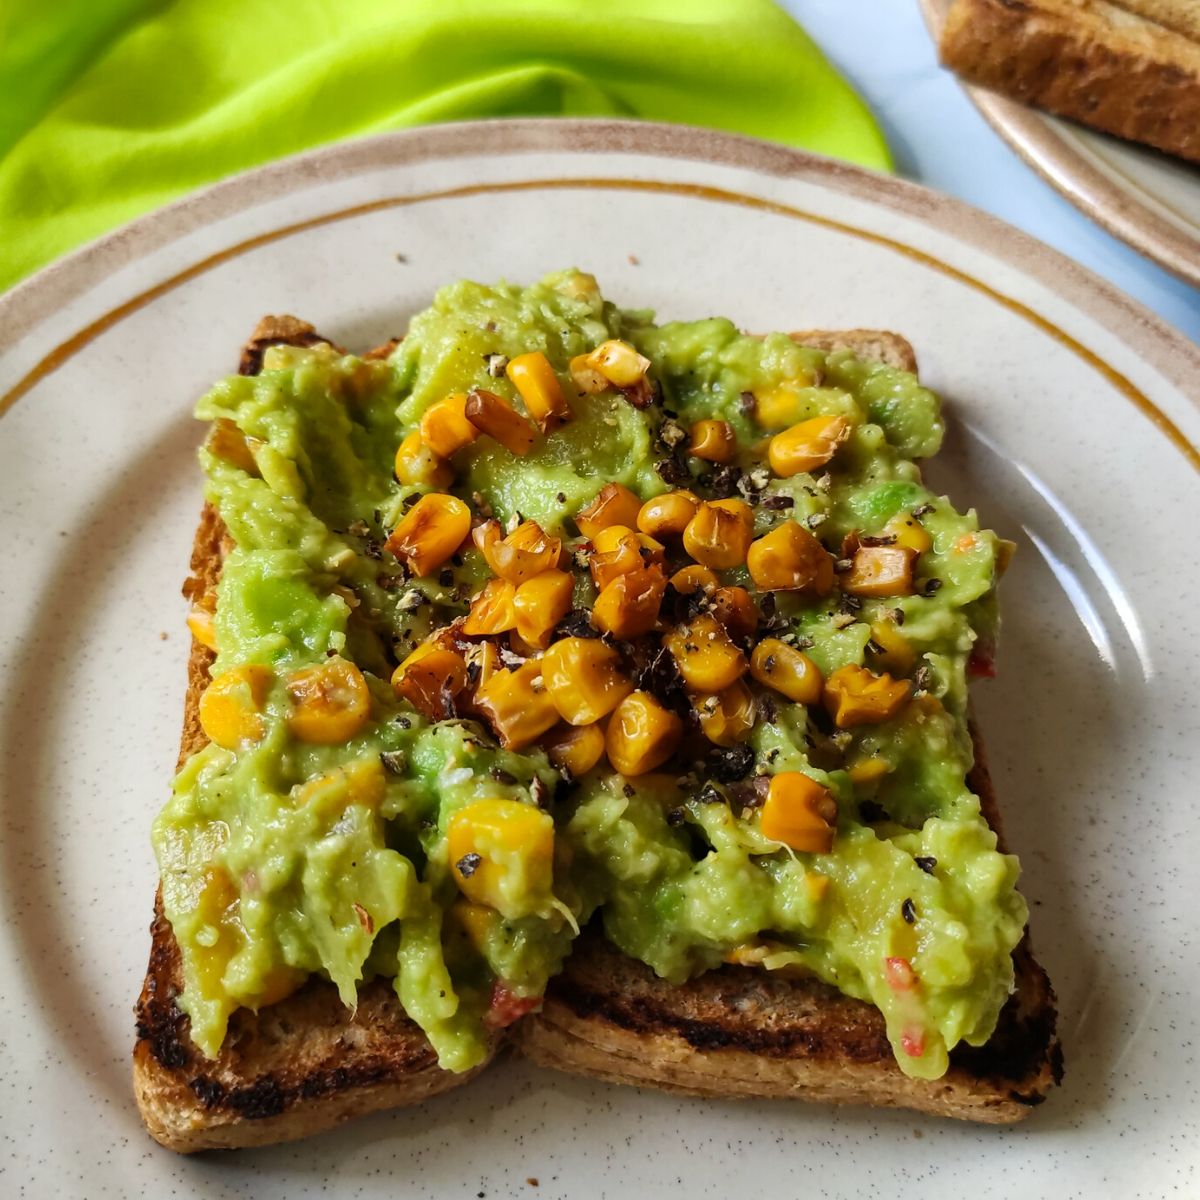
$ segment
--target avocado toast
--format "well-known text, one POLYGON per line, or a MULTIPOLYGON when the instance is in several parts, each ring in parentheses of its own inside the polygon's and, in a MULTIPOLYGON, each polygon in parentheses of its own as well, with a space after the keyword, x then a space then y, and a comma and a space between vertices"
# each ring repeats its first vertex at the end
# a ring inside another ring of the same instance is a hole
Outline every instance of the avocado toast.
POLYGON ((1015 863, 997 852, 962 776, 970 765, 964 690, 950 685, 971 658, 987 671, 994 623, 995 537, 924 492, 909 456, 931 452, 941 432, 935 401, 903 370, 913 366, 902 339, 865 333, 742 338, 725 322, 655 327, 644 314, 622 314, 575 272, 525 290, 462 285, 443 293, 399 348, 357 360, 325 344, 302 322, 264 325, 251 340, 242 371, 204 400, 211 503, 197 539, 190 591, 197 642, 177 794, 155 827, 163 886, 134 1070, 150 1130, 173 1149, 260 1144, 321 1129, 355 1113, 411 1102, 468 1078, 511 1030, 534 1059, 585 1073, 713 1094, 767 1094, 898 1104, 984 1120, 1014 1120, 1049 1087, 1058 1048, 1045 978, 1020 948, 1025 906, 1014 891, 1015 863), (699 909, 687 878, 705 861, 724 873, 699 909), (933 782, 913 773, 929 740, 948 766, 933 782), (966 572, 920 570, 959 544, 966 572), (911 649, 935 613, 925 673, 911 649), (939 634, 963 596, 974 614, 939 634), (876 906, 866 932, 842 919, 876 906), (921 807, 940 795, 960 821, 921 807), (794 432, 822 424, 816 450, 794 432))

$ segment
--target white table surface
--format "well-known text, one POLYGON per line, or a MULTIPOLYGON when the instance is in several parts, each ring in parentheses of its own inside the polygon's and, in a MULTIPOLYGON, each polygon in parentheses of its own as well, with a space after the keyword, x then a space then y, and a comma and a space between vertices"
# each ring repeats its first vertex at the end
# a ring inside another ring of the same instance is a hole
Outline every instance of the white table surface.
POLYGON ((1179 280, 1104 231, 1067 202, 1018 157, 978 113, 953 75, 938 65, 935 50, 915 0, 778 0, 805 28, 839 70, 854 84, 882 125, 901 176, 961 198, 1035 236, 1110 281, 1196 341, 1200 341, 1200 291, 1179 280))

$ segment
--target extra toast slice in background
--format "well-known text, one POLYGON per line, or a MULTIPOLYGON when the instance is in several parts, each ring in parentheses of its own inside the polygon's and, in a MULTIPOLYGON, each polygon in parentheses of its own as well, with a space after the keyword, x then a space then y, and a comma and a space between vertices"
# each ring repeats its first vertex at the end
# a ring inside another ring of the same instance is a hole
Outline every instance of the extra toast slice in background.
POLYGON ((1200 162, 1200 4, 1185 0, 954 0, 943 25, 939 48, 942 62, 968 81, 1045 110, 1195 162, 1200 162))
MULTIPOLYGON (((725 966, 676 987, 657 977, 649 967, 624 955, 593 930, 578 941, 561 974, 551 981, 542 1010, 526 1019, 513 1033, 518 1048, 535 1063, 594 1078, 704 1096, 787 1098, 908 1108, 977 1122, 1010 1123, 1022 1119, 1062 1077, 1062 1055, 1056 1032, 1055 996, 1043 969, 1034 961, 1027 934, 1014 953, 1015 989, 988 1044, 978 1049, 961 1046, 952 1053, 950 1071, 939 1081, 910 1080, 897 1066, 879 1010, 814 979, 789 977, 749 967, 725 966)), ((917 362, 909 342, 893 333, 858 330, 840 333, 809 331, 792 334, 800 342, 828 350, 843 348, 916 374, 917 362)), ((1001 835, 996 801, 977 730, 972 729, 976 763, 969 779, 991 828, 1001 835)))

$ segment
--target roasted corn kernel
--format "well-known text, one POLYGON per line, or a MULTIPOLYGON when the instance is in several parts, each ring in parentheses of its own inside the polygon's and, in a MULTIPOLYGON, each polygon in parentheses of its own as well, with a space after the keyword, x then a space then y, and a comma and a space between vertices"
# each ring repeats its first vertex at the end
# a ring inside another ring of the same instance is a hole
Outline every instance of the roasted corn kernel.
POLYGON ((604 587, 594 602, 592 617, 597 628, 621 639, 636 637, 649 632, 657 622, 666 584, 662 569, 656 566, 638 568, 619 576, 604 587))
POLYGON ((860 665, 848 664, 834 671, 825 681, 823 692, 824 704, 839 728, 847 728, 860 725, 883 722, 898 714, 910 697, 911 686, 908 682, 895 680, 887 673, 875 674, 860 665))
POLYGON ((664 557, 664 546, 653 538, 620 525, 614 525, 599 531, 593 540, 593 551, 589 564, 592 577, 597 589, 602 589, 615 578, 639 567, 662 562, 664 557))
POLYGON ((620 669, 620 656, 617 651, 597 638, 566 637, 553 643, 541 658, 543 679, 557 710, 564 720, 575 726, 588 726, 605 716, 633 689, 633 684, 620 669))
POLYGON ((466 394, 452 394, 436 402, 427 409, 421 418, 419 428, 421 440, 437 456, 446 459, 476 439, 479 431, 466 417, 466 394))
POLYGON ((768 459, 772 470, 782 478, 814 470, 830 461, 840 445, 849 435, 851 427, 846 417, 840 415, 816 417, 799 423, 774 436, 769 442, 768 459))
POLYGON ((471 520, 470 510, 464 502, 449 494, 435 492, 424 495, 408 511, 393 531, 385 544, 385 549, 404 562, 416 577, 426 577, 454 554, 470 532, 471 520))
POLYGON ((893 621, 881 618, 870 625, 871 637, 867 647, 872 656, 872 660, 875 665, 897 674, 907 673, 915 662, 916 654, 911 644, 893 621))
POLYGON ((881 530, 883 536, 896 538, 895 545, 909 548, 918 555, 929 551, 932 547, 932 538, 919 519, 906 512, 899 512, 881 530))
POLYGON ((657 539, 681 535, 699 506, 699 499, 689 491, 680 489, 651 498, 642 505, 637 517, 637 528, 642 532, 657 539))
POLYGON ((199 704, 199 718, 202 729, 209 740, 226 749, 234 750, 243 744, 260 740, 265 732, 265 724, 261 714, 274 676, 269 667, 255 664, 247 664, 230 669, 213 679, 202 695, 199 704))
POLYGON ((746 657, 732 641, 723 626, 710 614, 700 614, 687 624, 678 626, 665 635, 664 643, 674 657, 680 673, 689 689, 705 693, 718 692, 736 682, 747 669, 746 657))
POLYGON ((476 528, 474 537, 488 564, 496 575, 517 585, 559 565, 561 554, 561 539, 549 536, 536 521, 529 520, 522 523, 506 537, 500 538, 498 522, 490 521, 476 528))
POLYGON ((613 386, 606 377, 589 364, 589 355, 583 354, 574 357, 570 360, 569 369, 573 384, 581 395, 595 395, 607 391, 613 386))
POLYGON ((470 636, 486 636, 499 634, 516 628, 516 611, 515 606, 516 586, 507 580, 492 579, 474 599, 463 625, 463 632, 470 636))
POLYGON ((215 593, 210 591, 203 594, 196 599, 186 619, 187 624, 195 640, 208 649, 215 651, 217 647, 214 623, 216 600, 215 593))
POLYGON ((886 760, 876 755, 858 760, 847 767, 847 773, 852 783, 858 786, 867 786, 878 781, 891 771, 891 764, 886 760))
POLYGON ((453 649, 432 640, 417 647, 396 669, 392 676, 392 685, 398 696, 408 700, 418 711, 432 721, 451 719, 455 716, 455 700, 464 689, 467 681, 467 665, 465 659, 453 649))
POLYGON ((447 923, 452 930, 457 929, 479 953, 483 953, 486 948, 488 936, 500 919, 499 915, 493 907, 468 900, 465 896, 460 895, 446 911, 447 923))
POLYGON ((425 486, 442 489, 450 486, 454 477, 453 468, 426 445, 418 429, 404 438, 397 450, 394 463, 394 471, 398 481, 409 486, 425 486))
POLYGON ((549 569, 527 580, 518 587, 513 601, 516 621, 515 632, 532 648, 543 648, 549 643, 553 630, 570 609, 574 583, 570 573, 556 569, 549 569))
POLYGON ((803 410, 801 392, 816 385, 819 377, 813 372, 806 373, 755 393, 755 418, 760 425, 767 429, 783 429, 801 421, 803 410))
POLYGON ((823 682, 820 670, 812 659, 794 647, 777 638, 765 638, 754 647, 750 662, 750 673, 758 682, 779 692, 797 703, 814 704, 821 698, 823 682))
POLYGON ((837 802, 827 788, 801 772, 783 772, 772 777, 767 796, 761 811, 761 831, 765 837, 778 841, 799 852, 828 853, 832 850, 837 814, 837 802))
POLYGON ((645 691, 634 691, 622 700, 609 719, 606 735, 606 750, 610 763, 617 772, 628 777, 641 775, 663 764, 674 752, 682 738, 683 724, 679 717, 665 708, 645 691))
POLYGON ((517 456, 523 456, 529 453, 538 438, 538 432, 528 419, 521 415, 503 398, 487 390, 477 388, 468 393, 465 408, 465 416, 478 431, 491 437, 517 456))
POLYGON ((721 570, 744 564, 753 536, 754 513, 750 506, 741 500, 726 499, 703 502, 685 528, 683 536, 683 545, 686 552, 701 565, 721 570))
POLYGON ((541 660, 531 659, 517 668, 498 671, 476 691, 475 705, 488 721, 496 735, 506 749, 519 750, 533 743, 559 721, 559 714, 542 679, 541 660))
POLYGON ((715 589, 710 598, 710 610, 714 616, 734 639, 745 639, 751 637, 757 629, 759 615, 753 599, 745 588, 738 586, 725 586, 715 589))
POLYGON ((699 590, 708 593, 714 592, 721 585, 718 576, 710 568, 696 564, 682 568, 670 577, 670 584, 680 595, 689 595, 699 590))
POLYGON ((251 475, 259 474, 254 451, 263 444, 260 440, 247 437, 233 421, 227 418, 219 418, 214 423, 206 442, 206 447, 213 455, 251 475))
POLYGON ((293 735, 301 741, 318 744, 341 744, 360 732, 367 723, 370 713, 370 693, 361 670, 352 662, 334 655, 311 667, 292 673, 284 682, 292 704, 288 725, 293 735))
POLYGON ((832 590, 834 579, 834 561, 814 534, 795 521, 787 520, 754 542, 749 548, 746 559, 748 570, 757 587, 762 590, 795 590, 821 596, 832 590))
POLYGON ((712 419, 701 419, 691 425, 688 452, 691 456, 723 465, 733 460, 737 449, 736 436, 731 425, 727 421, 712 419))
POLYGON ((550 733, 543 744, 551 763, 560 770, 565 771, 575 778, 582 776, 599 764, 605 753, 605 731, 600 723, 580 726, 565 725, 550 733))
POLYGON ((644 378, 650 366, 650 361, 624 341, 613 339, 602 343, 586 356, 586 364, 615 386, 621 388, 631 387, 644 378))
POLYGON ((708 740, 719 746, 728 747, 745 740, 753 730, 756 712, 756 703, 749 689, 743 681, 738 681, 717 693, 696 695, 692 697, 693 706, 699 719, 701 728, 708 740))
POLYGON ((873 597, 906 596, 913 592, 913 564, 917 555, 915 551, 905 546, 889 545, 885 546, 860 546, 853 555, 851 568, 841 579, 842 590, 855 595, 873 597))
POLYGON ((544 353, 535 351, 518 356, 510 360, 506 368, 506 374, 522 398, 529 414, 545 434, 570 417, 570 410, 563 395, 558 379, 544 353))
POLYGON ((631 490, 619 483, 609 483, 602 488, 593 501, 576 515, 576 524, 582 534, 592 540, 600 531, 610 526, 619 525, 631 528, 635 526, 642 503, 631 490))

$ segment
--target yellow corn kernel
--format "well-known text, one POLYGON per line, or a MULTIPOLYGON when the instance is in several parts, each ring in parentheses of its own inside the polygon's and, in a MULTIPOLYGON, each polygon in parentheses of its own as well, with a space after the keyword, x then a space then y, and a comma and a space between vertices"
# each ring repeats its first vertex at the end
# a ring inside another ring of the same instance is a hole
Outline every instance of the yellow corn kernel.
POLYGON ((995 554, 995 570, 997 577, 1002 576, 1007 570, 1017 550, 1017 543, 1009 539, 997 538, 995 554))
POLYGON ((894 622, 884 619, 878 619, 870 625, 871 637, 868 647, 874 664, 896 674, 906 674, 915 663, 916 655, 911 643, 899 630, 894 622))
POLYGON ((851 764, 847 767, 847 773, 852 783, 859 786, 866 786, 876 782, 890 772, 891 766, 887 760, 873 755, 851 764))
POLYGON ((570 361, 569 370, 573 383, 580 395, 596 395, 609 390, 612 386, 608 379, 597 370, 589 364, 589 355, 584 354, 573 357, 570 361))
POLYGON ((592 619, 597 628, 620 639, 632 638, 649 632, 657 622, 666 584, 662 569, 656 565, 636 569, 619 576, 604 587, 594 601, 592 619))
POLYGON ((749 548, 746 559, 748 570, 757 587, 762 590, 793 590, 823 596, 831 591, 834 583, 834 564, 831 556, 811 532, 795 521, 787 520, 754 542, 749 548))
POLYGON ((760 425, 767 429, 782 429, 795 424, 801 419, 802 409, 800 392, 818 384, 817 374, 807 371, 803 376, 784 381, 755 394, 755 418, 760 425))
POLYGON ((717 693, 693 696, 693 705, 699 719, 702 731, 711 743, 724 747, 732 746, 744 740, 753 730, 756 712, 755 700, 744 682, 740 680, 717 693))
POLYGON ((634 691, 622 700, 609 720, 606 736, 606 750, 610 763, 617 772, 628 777, 637 776, 655 769, 668 759, 680 743, 683 733, 683 722, 645 691, 634 691))
POLYGON ((844 591, 860 596, 881 597, 908 595, 913 592, 913 568, 916 552, 907 547, 890 545, 886 546, 860 546, 854 553, 850 570, 842 577, 841 584, 844 591))
POLYGON ((447 850, 456 884, 469 901, 496 909, 505 919, 514 920, 546 911, 553 892, 554 825, 551 816, 531 804, 507 798, 490 798, 472 802, 453 814, 447 826, 447 850))
POLYGON ((740 500, 728 499, 702 502, 684 530, 683 545, 686 552, 700 564, 720 570, 738 566, 744 563, 753 537, 754 514, 749 505, 740 500))
POLYGON ((518 587, 513 601, 516 620, 516 633, 531 647, 544 648, 549 642, 554 629, 570 609, 574 582, 569 572, 551 568, 529 579, 518 587))
POLYGON ((736 436, 731 425, 727 421, 712 419, 702 419, 693 423, 690 430, 690 440, 688 452, 691 456, 723 465, 733 460, 737 449, 736 436))
POLYGON ((397 480, 403 484, 414 486, 426 486, 442 489, 450 486, 454 477, 453 469, 426 445, 419 430, 415 430, 403 439, 396 452, 394 469, 397 480))
POLYGON ((794 647, 777 638, 765 638, 754 647, 750 662, 750 673, 758 682, 779 692, 795 702, 805 704, 814 704, 821 698, 823 683, 821 672, 812 659, 794 647))
POLYGON ((814 853, 829 853, 832 849, 837 813, 837 802, 827 788, 802 772, 783 772, 772 777, 767 796, 761 811, 761 832, 766 837, 783 843, 796 851, 814 853))
POLYGON ((531 659, 517 668, 497 671, 486 683, 477 689, 474 702, 506 749, 519 750, 533 743, 559 721, 559 714, 542 679, 541 660, 531 659))
POLYGON ((681 569, 671 576, 670 585, 681 595, 689 595, 699 590, 707 594, 713 592, 721 586, 718 576, 710 568, 698 565, 691 565, 681 569))
POLYGON ((711 594, 710 603, 712 614, 733 638, 744 639, 754 634, 757 628, 759 615, 753 599, 745 588, 738 586, 722 586, 711 594))
POLYGON ((436 402, 427 409, 420 420, 419 430, 421 439, 434 454, 446 460, 456 452, 475 440, 479 431, 466 417, 467 395, 459 393, 450 395, 436 402))
POLYGON ((213 455, 251 475, 258 475, 258 468, 254 452, 256 448, 262 445, 261 440, 247 437, 231 419, 219 418, 214 423, 205 445, 213 455))
POLYGON ((434 492, 422 496, 407 512, 385 542, 385 549, 404 562, 416 577, 426 577, 452 556, 470 532, 471 522, 470 510, 464 502, 449 494, 434 492))
POLYGON ((467 900, 465 896, 461 896, 447 908, 446 916, 451 927, 457 927, 478 952, 484 952, 490 931, 497 922, 498 914, 494 908, 467 900))
POLYGON ((592 577, 597 589, 603 589, 607 584, 620 575, 643 566, 662 562, 664 558, 664 548, 662 544, 647 535, 636 532, 624 526, 614 525, 601 530, 593 540, 593 552, 589 564, 592 577))
POLYGON ((491 520, 476 530, 476 544, 480 546, 486 561, 496 575, 517 585, 558 566, 561 555, 561 539, 549 536, 536 521, 528 520, 523 522, 502 540, 499 536, 499 524, 491 520), (488 530, 480 539, 480 530, 488 530))
POLYGON ((565 725, 550 734, 543 744, 551 763, 561 771, 565 771, 574 778, 579 778, 600 763, 605 753, 605 731, 600 723, 579 726, 565 725))
POLYGON ((271 668, 255 664, 247 664, 229 670, 218 676, 207 686, 199 701, 199 717, 202 729, 209 740, 226 749, 237 749, 240 745, 261 739, 265 731, 265 724, 261 715, 273 678, 271 668))
POLYGON ((511 359, 506 367, 506 374, 524 401, 527 411, 545 434, 571 415, 557 377, 545 355, 540 352, 530 352, 511 359))
POLYGON ((538 438, 538 432, 530 422, 501 397, 485 389, 474 389, 468 394, 465 409, 465 416, 478 431, 491 437, 517 456, 523 456, 529 453, 538 438))
POLYGON ((768 943, 754 942, 749 942, 733 948, 724 955, 723 960, 726 964, 750 967, 760 966, 771 951, 771 947, 768 943))
POLYGON ((911 686, 907 681, 897 681, 887 673, 875 674, 860 665, 848 664, 834 671, 825 682, 823 692, 824 703, 839 729, 885 721, 896 715, 910 698, 911 686))
POLYGON ((206 592, 195 600, 186 620, 188 626, 195 640, 205 647, 213 651, 217 650, 214 622, 216 599, 215 592, 206 592))
POLYGON ((846 417, 840 415, 818 417, 803 421, 776 435, 769 441, 768 458, 772 470, 782 478, 814 470, 830 461, 840 445, 849 435, 851 427, 846 417))
POLYGON ((240 917, 240 897, 234 882, 226 869, 216 864, 205 867, 202 885, 196 900, 196 915, 211 932, 208 944, 194 940, 190 948, 193 969, 200 980, 201 995, 218 996, 225 994, 223 979, 229 963, 242 944, 244 935, 240 917))
POLYGON ((473 600, 463 626, 463 632, 470 636, 490 636, 516 628, 516 611, 515 606, 516 586, 507 580, 492 579, 473 600))
POLYGON ((560 715, 573 726, 590 726, 608 714, 626 696, 633 690, 633 684, 620 669, 620 654, 597 638, 567 637, 554 642, 541 658, 543 680, 560 715))
POLYGON ((615 386, 621 388, 631 387, 645 377, 651 362, 624 341, 613 339, 604 342, 586 356, 586 364, 615 386))
POLYGON ((637 528, 642 532, 657 539, 681 535, 699 506, 699 499, 690 491, 679 489, 652 498, 642 505, 637 517, 637 528))
POLYGON ((396 669, 392 676, 391 683, 398 696, 408 700, 418 711, 432 721, 446 720, 455 717, 455 700, 464 689, 467 681, 467 667, 465 659, 451 648, 430 641, 418 646, 396 669))
POLYGON ((718 692, 738 681, 747 668, 746 656, 731 640, 722 625, 711 614, 701 614, 688 623, 672 629, 664 638, 664 643, 675 659, 681 675, 690 690, 706 693, 718 692))
POLYGON ((288 718, 288 725, 293 735, 302 741, 317 744, 340 744, 355 736, 367 723, 370 713, 370 693, 361 670, 354 663, 334 655, 311 667, 292 673, 284 682, 292 703, 292 710, 288 718))
POLYGON ((882 536, 895 538, 895 545, 908 548, 918 555, 929 551, 932 547, 932 537, 919 520, 907 512, 899 512, 881 530, 882 536))
POLYGON ((631 490, 619 483, 609 483, 602 488, 593 501, 576 515, 576 524, 582 534, 592 540, 600 531, 610 526, 619 525, 629 528, 635 527, 642 503, 631 490))
POLYGON ((376 754, 368 758, 351 761, 328 772, 307 780, 293 791, 294 805, 305 807, 317 820, 326 825, 336 823, 351 805, 360 805, 377 812, 386 798, 386 779, 382 765, 376 754))
POLYGON ((830 881, 828 876, 813 872, 807 872, 804 878, 804 883, 810 898, 816 903, 822 901, 828 892, 830 881))

